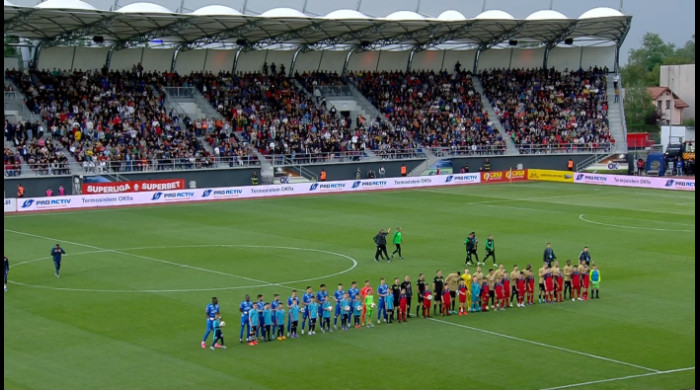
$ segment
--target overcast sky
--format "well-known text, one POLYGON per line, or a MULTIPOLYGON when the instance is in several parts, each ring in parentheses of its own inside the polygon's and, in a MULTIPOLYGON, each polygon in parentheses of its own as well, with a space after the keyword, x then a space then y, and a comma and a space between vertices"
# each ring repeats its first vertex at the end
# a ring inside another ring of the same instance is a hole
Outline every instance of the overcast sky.
MULTIPOLYGON (((369 16, 382 17, 394 12, 404 10, 413 11, 433 18, 446 10, 457 10, 468 18, 472 18, 484 10, 504 10, 518 19, 522 19, 539 10, 552 8, 570 18, 577 18, 586 11, 598 7, 608 7, 620 10, 624 13, 633 17, 630 31, 623 44, 621 52, 621 65, 626 65, 629 50, 641 46, 644 35, 648 32, 657 33, 664 42, 672 43, 678 47, 683 46, 695 33, 695 2, 690 0, 453 0, 267 0, 149 0, 174 11, 179 11, 182 6, 184 14, 204 6, 215 4, 225 5, 240 11, 245 7, 248 14, 259 14, 273 8, 286 7, 303 10, 310 15, 325 15, 337 9, 358 9, 369 16)), ((82 0, 100 9, 108 10, 116 5, 116 9, 132 3, 148 0, 82 0)), ((23 6, 33 6, 41 2, 36 0, 10 0, 13 4, 23 6)))

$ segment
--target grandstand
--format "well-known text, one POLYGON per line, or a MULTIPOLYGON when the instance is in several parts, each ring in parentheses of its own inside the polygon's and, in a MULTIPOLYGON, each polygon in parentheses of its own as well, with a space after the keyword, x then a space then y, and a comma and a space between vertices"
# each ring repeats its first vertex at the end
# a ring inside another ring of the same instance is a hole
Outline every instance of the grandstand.
POLYGON ((475 168, 488 156, 496 167, 564 165, 563 161, 574 158, 578 168, 626 150, 623 104, 613 103, 612 75, 618 68, 619 49, 629 29, 632 17, 610 8, 595 8, 573 19, 552 10, 541 10, 519 20, 501 10, 486 10, 470 17, 452 9, 430 16, 404 10, 382 17, 370 17, 356 10, 336 10, 321 17, 290 8, 275 8, 257 15, 215 5, 188 11, 182 6, 177 12, 156 4, 135 3, 104 11, 79 0, 48 0, 34 7, 17 6, 5 0, 5 35, 19 38, 22 57, 5 59, 5 181, 22 179, 29 195, 42 193, 47 186, 73 188, 74 180, 97 174, 112 180, 143 176, 185 177, 189 183, 218 182, 201 171, 228 170, 234 179, 223 185, 249 184, 250 170, 261 171, 263 182, 272 182, 279 167, 307 180, 316 180, 322 165, 336 179, 354 178, 358 164, 388 164, 390 175, 398 173, 397 164, 408 163, 412 174, 422 174, 426 168, 445 161, 461 165, 471 160, 475 168))

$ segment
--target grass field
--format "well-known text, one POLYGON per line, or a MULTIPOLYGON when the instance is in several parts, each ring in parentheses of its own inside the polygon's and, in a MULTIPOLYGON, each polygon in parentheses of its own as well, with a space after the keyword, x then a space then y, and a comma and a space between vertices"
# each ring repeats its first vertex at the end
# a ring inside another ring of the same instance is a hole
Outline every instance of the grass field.
POLYGON ((11 264, 9 291, 4 294, 4 385, 6 389, 596 389, 682 389, 695 387, 695 194, 656 190, 624 189, 554 183, 532 182, 518 184, 490 185, 119 209, 4 216, 4 251, 11 264), (438 268, 447 273, 464 269, 464 239, 471 230, 480 238, 479 256, 488 233, 495 235, 498 263, 540 266, 545 245, 550 240, 559 260, 574 259, 586 244, 602 274, 601 299, 515 308, 503 312, 409 320, 407 324, 381 324, 372 329, 358 329, 251 346, 238 343, 239 305, 244 295, 263 293, 268 300, 277 292, 285 299, 292 290, 326 283, 331 291, 340 283, 369 279, 376 288, 380 277, 410 276, 414 282, 421 271, 431 280, 438 268), (375 264, 372 238, 379 228, 403 227, 405 260, 375 264), (204 309, 214 294, 220 299, 227 350, 200 349, 205 326, 204 309), (49 251, 56 242, 66 248, 60 280, 55 278, 49 251))

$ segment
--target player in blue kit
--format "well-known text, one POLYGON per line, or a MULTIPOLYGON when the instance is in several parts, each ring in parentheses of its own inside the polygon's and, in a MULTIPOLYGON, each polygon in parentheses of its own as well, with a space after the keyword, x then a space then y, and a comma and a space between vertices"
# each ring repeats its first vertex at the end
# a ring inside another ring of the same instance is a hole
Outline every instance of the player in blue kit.
POLYGON ((272 336, 271 331, 272 333, 273 316, 273 312, 269 303, 264 305, 264 308, 262 313, 263 321, 261 324, 264 330, 263 333, 263 341, 272 341, 272 336))
POLYGON ((386 304, 387 292, 389 291, 389 287, 386 283, 384 278, 381 278, 379 286, 377 287, 377 291, 379 299, 378 298, 377 322, 381 323, 382 313, 386 323, 388 319, 387 315, 386 304))
POLYGON ((248 345, 254 346, 258 344, 257 339, 257 335, 259 326, 260 324, 259 319, 260 312, 259 314, 256 308, 256 305, 253 305, 249 312, 249 319, 250 327, 249 340, 248 345))
MULTIPOLYGON (((354 308, 355 307, 354 303, 355 299, 359 296, 360 291, 357 286, 357 282, 352 280, 351 287, 348 291, 349 296, 351 300, 353 303, 353 309, 351 312, 351 316, 355 317, 355 313, 354 308)), ((348 323, 348 327, 352 324, 348 323)))
POLYGON ((306 293, 302 297, 302 317, 301 334, 303 335, 305 331, 306 320, 309 318, 309 314, 308 305, 311 303, 312 299, 315 300, 314 294, 313 294, 311 286, 307 286, 306 293))
POLYGON ((319 306, 323 306, 324 303, 329 300, 328 295, 329 297, 329 294, 324 283, 320 285, 320 289, 316 294, 316 301, 319 306))
POLYGON ((258 314, 258 323, 259 325, 255 333, 256 339, 258 339, 261 332, 262 339, 265 340, 266 336, 264 325, 264 320, 263 315, 266 304, 264 300, 263 294, 258 294, 257 298, 257 302, 255 303, 255 307, 258 314))
POLYGON ((345 293, 340 301, 341 313, 342 316, 341 319, 342 330, 347 330, 350 325, 350 316, 353 310, 352 307, 352 302, 350 298, 348 293, 345 293))
MULTIPOLYGON (((319 306, 317 302, 316 303, 316 298, 312 295, 309 303, 306 308, 306 313, 308 313, 309 323, 309 328, 308 335, 315 335, 315 328, 318 316, 319 306)), ((303 335, 303 329, 302 332, 303 335)))
POLYGON ((287 307, 289 314, 288 313, 287 333, 287 337, 291 337, 292 316, 292 312, 291 310, 293 305, 295 304, 299 307, 300 302, 299 298, 297 294, 297 290, 293 288, 292 293, 292 294, 287 300, 287 307))
POLYGON ((283 303, 280 301, 279 294, 275 293, 273 296, 273 300, 270 302, 270 306, 272 311, 272 337, 276 337, 277 332, 276 334, 277 328, 276 330, 277 319, 276 312, 278 308, 282 307, 283 303))
POLYGON ((333 329, 331 329, 330 324, 331 313, 333 310, 333 306, 331 302, 327 299, 321 306, 322 311, 321 316, 321 329, 324 334, 326 331, 333 332, 333 329))
POLYGON ((342 315, 342 307, 341 302, 345 295, 343 288, 343 284, 339 282, 337 289, 334 293, 335 310, 334 321, 334 329, 338 329, 337 327, 338 317, 342 315))
POLYGON ((213 323, 219 310, 218 300, 217 297, 212 297, 212 302, 206 306, 205 310, 206 320, 206 329, 205 333, 201 342, 201 346, 204 350, 206 347, 206 341, 210 333, 214 331, 213 323))
POLYGON ((275 321, 276 333, 272 332, 277 335, 277 340, 285 340, 286 338, 284 331, 284 322, 286 313, 284 307, 280 305, 275 312, 275 321))
POLYGON ((249 313, 251 309, 252 309, 254 305, 252 301, 250 300, 250 296, 246 293, 244 301, 242 301, 239 307, 239 311, 241 312, 241 317, 240 340, 241 344, 243 342, 244 330, 247 326, 247 332, 245 333, 246 337, 246 341, 250 342, 250 330, 249 313))
POLYGON ((294 300, 292 304, 289 309, 289 315, 291 326, 290 334, 290 338, 298 338, 299 336, 297 332, 301 308, 300 308, 298 300, 294 300))
POLYGON ((351 306, 352 306, 352 310, 354 321, 354 327, 356 328, 361 328, 360 321, 362 313, 363 303, 362 305, 361 297, 358 293, 353 300, 351 306))
POLYGON ((385 322, 388 323, 393 323, 394 317, 394 298, 392 289, 388 289, 387 296, 385 300, 386 309, 385 322), (388 315, 388 320, 387 318, 388 315))

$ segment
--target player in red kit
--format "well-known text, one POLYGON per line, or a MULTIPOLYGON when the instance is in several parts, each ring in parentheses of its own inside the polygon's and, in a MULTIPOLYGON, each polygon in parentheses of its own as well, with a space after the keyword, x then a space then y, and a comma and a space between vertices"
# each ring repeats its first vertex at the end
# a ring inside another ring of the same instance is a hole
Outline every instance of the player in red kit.
POLYGON ((406 322, 407 314, 407 298, 406 291, 405 289, 401 289, 401 293, 399 297, 399 305, 398 322, 406 322))
POLYGON ((525 296, 526 284, 525 280, 524 273, 523 271, 520 271, 518 278, 516 281, 516 286, 518 297, 517 296, 518 307, 525 307, 525 303, 524 300, 525 296))
POLYGON ((556 278, 556 301, 559 302, 563 302, 563 290, 564 284, 563 275, 561 271, 559 270, 555 276, 556 278))
POLYGON ((582 294, 583 296, 583 300, 588 300, 588 292, 590 283, 589 274, 590 271, 588 266, 585 261, 586 260, 582 260, 579 269, 581 276, 582 286, 583 290, 582 294))
POLYGON ((432 294, 430 290, 426 284, 423 294, 423 317, 426 318, 430 317, 430 307, 432 303, 430 297, 432 297, 432 294))
POLYGON ((467 292, 467 287, 466 287, 464 279, 460 279, 460 282, 458 288, 459 313, 460 316, 464 315, 468 315, 468 311, 466 310, 467 292))
POLYGON ((444 316, 449 316, 450 314, 451 300, 450 288, 446 283, 445 285, 442 294, 442 311, 441 315, 444 316))
POLYGON ((572 301, 575 301, 576 299, 581 300, 580 294, 581 288, 581 276, 578 267, 574 267, 573 269, 572 276, 572 301))
POLYGON ((511 297, 511 282, 507 274, 504 273, 503 280, 504 303, 503 307, 509 306, 512 307, 512 304, 510 299, 511 297))
POLYGON ((532 271, 532 268, 530 264, 528 264, 524 272, 526 288, 526 297, 527 295, 526 303, 530 305, 534 304, 534 275, 532 271))
POLYGON ((549 303, 554 301, 554 280, 551 269, 552 268, 546 267, 544 275, 545 287, 545 302, 549 303))
POLYGON ((484 281, 482 284, 481 292, 482 302, 482 311, 488 311, 489 290, 488 282, 484 281))
POLYGON ((505 310, 504 288, 503 283, 503 279, 499 276, 496 280, 494 287, 495 289, 496 306, 493 311, 496 311, 499 306, 501 310, 505 310))

